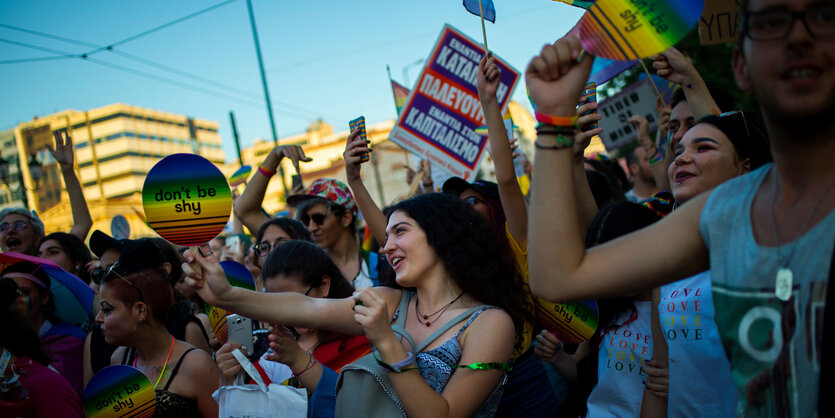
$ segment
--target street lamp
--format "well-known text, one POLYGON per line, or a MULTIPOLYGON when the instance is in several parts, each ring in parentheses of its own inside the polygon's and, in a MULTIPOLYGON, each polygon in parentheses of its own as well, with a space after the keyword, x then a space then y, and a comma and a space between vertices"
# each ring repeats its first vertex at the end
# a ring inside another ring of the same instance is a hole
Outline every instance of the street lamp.
POLYGON ((42 171, 43 169, 42 167, 42 163, 37 160, 35 154, 33 153, 28 164, 29 165, 30 175, 31 178, 35 184, 36 187, 43 175, 42 171))
MULTIPOLYGON (((37 186, 43 175, 43 170, 42 163, 36 159, 35 154, 32 154, 29 162, 30 176, 36 186, 37 186)), ((19 160, 20 159, 14 159, 18 169, 17 174, 19 184, 18 191, 21 195, 21 199, 24 205, 28 210, 29 206, 28 197, 19 160)), ((6 186, 9 191, 13 192, 9 186, 10 176, 10 164, 8 160, 0 156, 0 178, 6 186)))

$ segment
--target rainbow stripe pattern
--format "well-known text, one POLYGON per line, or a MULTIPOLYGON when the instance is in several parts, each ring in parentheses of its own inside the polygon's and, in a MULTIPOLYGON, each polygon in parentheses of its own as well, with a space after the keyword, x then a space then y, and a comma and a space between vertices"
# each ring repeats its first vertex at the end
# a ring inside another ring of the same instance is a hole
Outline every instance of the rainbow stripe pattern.
POLYGON ((678 42, 692 29, 700 17, 704 4, 704 0, 596 0, 580 21, 580 40, 586 50, 595 56, 617 60, 633 60, 657 54, 678 42))
POLYGON ((392 80, 391 82, 397 113, 399 115, 408 98, 410 91, 409 89, 396 82, 392 80))
POLYGON ((252 170, 251 166, 245 165, 241 167, 230 176, 229 181, 230 186, 235 187, 246 182, 252 170))
POLYGON ((593 1, 577 0, 553 0, 555 1, 576 7, 588 10, 594 2, 593 1))
POLYGON ((156 164, 149 172, 144 183, 142 194, 145 216, 150 227, 163 238, 174 244, 185 246, 194 246, 204 244, 219 234, 227 223, 231 213, 232 197, 230 188, 223 173, 207 159, 197 155, 180 153, 167 156, 156 164))
POLYGON ((586 301, 571 303, 552 303, 537 298, 537 317, 542 325, 564 343, 576 344, 588 340, 596 332, 599 322, 599 311, 595 301, 586 301))
POLYGON ((104 368, 93 376, 86 387, 83 394, 83 402, 86 415, 91 418, 138 417, 145 418, 152 417, 155 409, 155 391, 147 376, 136 368, 124 365, 113 365, 104 368))
MULTIPOLYGON (((231 260, 226 260, 220 262, 229 283, 233 286, 239 287, 250 290, 255 290, 255 283, 253 277, 247 268, 241 263, 231 260)), ((204 311, 207 315, 211 326, 218 340, 221 344, 225 344, 228 340, 228 325, 226 319, 228 312, 221 308, 215 307, 208 304, 204 304, 204 311)))
MULTIPOLYGON (((596 83, 592 81, 585 86, 581 100, 580 106, 593 102, 597 102, 596 89, 596 83)), ((584 132, 587 131, 598 128, 598 121, 594 121, 593 123, 581 127, 584 132)), ((584 113, 581 116, 592 114, 596 114, 598 112, 596 110, 592 110, 584 113)))

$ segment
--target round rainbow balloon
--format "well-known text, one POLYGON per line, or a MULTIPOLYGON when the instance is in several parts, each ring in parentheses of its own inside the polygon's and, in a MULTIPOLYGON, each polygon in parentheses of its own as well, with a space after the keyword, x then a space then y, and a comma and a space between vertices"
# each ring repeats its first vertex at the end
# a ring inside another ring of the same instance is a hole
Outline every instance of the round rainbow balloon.
POLYGON ((631 60, 648 57, 661 52, 683 39, 698 22, 704 6, 704 0, 595 0, 579 23, 579 36, 584 49, 596 56, 616 60, 631 60))
POLYGON ((113 365, 104 368, 94 375, 85 388, 83 395, 85 414, 91 418, 138 417, 152 417, 155 409, 155 391, 147 376, 136 368, 124 365, 113 365))
POLYGON ((148 225, 163 238, 175 244, 185 246, 195 246, 207 243, 221 232, 227 223, 231 213, 232 203, 231 191, 224 175, 216 166, 206 159, 198 155, 181 153, 167 156, 156 164, 149 172, 143 186, 142 199, 148 225))
POLYGON ((599 314, 596 302, 592 301, 586 301, 571 303, 553 303, 537 298, 537 317, 541 324, 564 343, 577 344, 585 341, 591 338, 597 329, 599 321, 599 314))
POLYGON ((245 165, 236 170, 229 179, 229 183, 233 188, 245 182, 249 176, 252 170, 251 166, 245 165))

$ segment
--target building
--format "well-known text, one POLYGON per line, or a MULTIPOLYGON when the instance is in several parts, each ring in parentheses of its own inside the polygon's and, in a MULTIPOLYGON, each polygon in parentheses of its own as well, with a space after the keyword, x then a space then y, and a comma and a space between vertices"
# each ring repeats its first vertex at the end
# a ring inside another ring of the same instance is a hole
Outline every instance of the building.
MULTIPOLYGON (((147 173, 162 157, 175 153, 194 153, 202 155, 224 169, 224 156, 216 122, 135 106, 117 103, 87 111, 67 110, 22 123, 13 129, 13 138, 9 139, 5 132, 0 141, 5 158, 11 160, 7 145, 11 139, 15 145, 14 161, 19 161, 26 192, 27 199, 13 199, 8 191, 20 188, 10 182, 5 194, 9 202, 2 206, 22 206, 23 201, 40 214, 48 231, 68 231, 72 225, 71 211, 59 167, 45 146, 54 142, 53 131, 68 131, 74 142, 76 171, 94 219, 94 228, 109 232, 110 219, 117 213, 127 217, 132 228, 139 236, 152 234, 142 220, 141 190, 147 173), (41 176, 32 176, 30 160, 16 158, 22 155, 33 156, 41 166, 41 176)), ((9 163, 10 177, 15 176, 16 164, 9 163)))

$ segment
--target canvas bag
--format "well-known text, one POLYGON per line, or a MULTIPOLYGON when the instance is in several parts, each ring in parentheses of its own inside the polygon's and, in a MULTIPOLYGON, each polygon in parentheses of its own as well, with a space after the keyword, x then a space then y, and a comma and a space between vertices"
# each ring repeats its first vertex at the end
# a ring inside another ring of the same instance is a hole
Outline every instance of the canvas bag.
POLYGON ((307 390, 272 383, 267 385, 250 361, 237 349, 232 353, 246 372, 257 384, 221 386, 212 396, 218 402, 219 410, 219 417, 230 418, 246 417, 251 418, 272 417, 295 418, 307 418, 307 390))
MULTIPOLYGON (((335 417, 385 417, 408 416, 398 396, 391 383, 386 370, 377 363, 374 351, 343 367, 338 377, 336 388, 335 417)), ((407 341, 415 354, 419 353, 443 333, 458 323, 487 305, 475 306, 444 324, 437 330, 416 347, 413 340, 404 327, 406 315, 410 298, 410 293, 404 289, 398 309, 399 314, 396 323, 392 326, 392 330, 407 341)))

